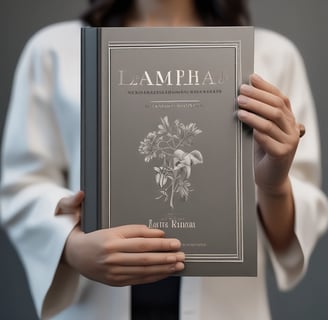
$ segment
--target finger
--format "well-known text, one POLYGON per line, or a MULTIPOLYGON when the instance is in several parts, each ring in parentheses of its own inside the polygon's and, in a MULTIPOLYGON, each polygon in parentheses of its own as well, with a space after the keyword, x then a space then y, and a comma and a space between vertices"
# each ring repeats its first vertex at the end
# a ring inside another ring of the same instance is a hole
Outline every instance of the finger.
POLYGON ((107 262, 108 265, 134 266, 144 266, 157 265, 172 264, 178 262, 184 262, 185 258, 185 254, 183 252, 171 253, 172 254, 158 252, 150 253, 124 253, 121 252, 109 255, 107 262))
POLYGON ((109 252, 122 252, 131 253, 152 252, 157 252, 178 251, 181 247, 181 243, 178 239, 155 238, 130 238, 128 239, 113 239, 109 245, 109 252))
POLYGON ((55 210, 55 215, 64 214, 64 213, 69 214, 76 214, 84 198, 84 192, 82 191, 78 191, 78 192, 71 196, 62 198, 58 203, 55 210))
POLYGON ((265 134, 275 140, 282 143, 287 141, 288 137, 286 133, 279 127, 273 122, 264 118, 261 117, 251 112, 246 111, 241 109, 242 110, 238 110, 238 116, 239 120, 256 130, 262 133, 263 134, 265 134))
POLYGON ((114 279, 108 280, 108 284, 112 286, 118 286, 137 285, 151 283, 153 283, 164 279, 172 275, 172 273, 168 274, 167 273, 163 274, 159 274, 141 277, 141 276, 136 277, 134 276, 124 276, 118 277, 114 279))
POLYGON ((276 96, 282 99, 284 103, 284 104, 290 111, 291 107, 289 99, 277 88, 277 87, 270 83, 265 80, 255 73, 250 76, 250 82, 254 88, 270 93, 274 96, 276 96))
POLYGON ((172 274, 166 274, 162 275, 156 275, 145 277, 138 278, 133 280, 131 284, 132 285, 136 285, 152 283, 162 280, 170 276, 172 274))
POLYGON ((255 130, 253 135, 254 139, 261 147, 267 154, 274 158, 280 158, 290 154, 290 152, 294 152, 292 145, 280 142, 267 135, 255 130))
POLYGON ((243 95, 239 95, 238 100, 239 106, 244 110, 246 110, 252 113, 256 116, 258 116, 253 119, 259 119, 264 118, 272 122, 279 128, 285 132, 289 134, 293 132, 291 126, 295 125, 295 121, 292 114, 288 110, 287 113, 283 111, 279 108, 273 107, 272 106, 255 99, 243 95))
POLYGON ((113 228, 111 229, 114 230, 119 234, 121 238, 139 238, 137 237, 146 238, 151 238, 164 237, 165 234, 163 230, 157 229, 153 229, 149 228, 145 225, 124 225, 126 226, 121 226, 113 228))
POLYGON ((254 100, 260 101, 265 104, 273 107, 278 108, 284 111, 289 111, 289 109, 286 104, 284 100, 279 96, 263 90, 261 90, 250 85, 244 84, 242 84, 240 88, 240 95, 251 98, 254 100))
POLYGON ((184 263, 179 262, 172 264, 161 265, 143 266, 112 266, 108 269, 110 276, 115 277, 123 276, 142 277, 147 277, 155 275, 167 275, 171 274, 175 272, 182 271, 184 268, 184 263))

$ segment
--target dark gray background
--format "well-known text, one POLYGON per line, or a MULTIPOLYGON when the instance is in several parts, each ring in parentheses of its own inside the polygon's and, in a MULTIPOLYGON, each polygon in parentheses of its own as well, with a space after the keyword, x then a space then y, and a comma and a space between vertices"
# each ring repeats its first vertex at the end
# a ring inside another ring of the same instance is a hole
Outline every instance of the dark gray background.
MULTIPOLYGON (((328 110, 326 103, 328 96, 325 79, 328 71, 327 62, 328 53, 327 38, 328 23, 327 19, 328 1, 324 0, 250 0, 254 24, 275 30, 287 36, 295 42, 304 57, 317 106, 321 135, 323 166, 323 188, 328 194, 328 151, 325 139, 328 135, 328 128, 325 122, 328 117, 328 110)), ((61 0, 54 1, 44 0, 2 0, 0 6, 0 58, 0 130, 3 125, 6 107, 8 102, 11 83, 16 62, 26 40, 37 30, 50 23, 76 17, 86 5, 86 1, 76 0, 67 1, 61 0)), ((328 235, 325 235, 316 248, 312 258, 308 272, 304 280, 293 291, 286 293, 278 292, 270 270, 268 277, 270 292, 270 301, 274 320, 288 320, 292 319, 307 320, 328 320, 327 304, 328 298, 328 277, 325 272, 328 268, 328 235)), ((18 259, 7 240, 4 233, 0 231, 0 319, 7 320, 17 319, 32 320, 36 319, 35 313, 30 301, 30 297, 25 282, 25 278, 18 259)))

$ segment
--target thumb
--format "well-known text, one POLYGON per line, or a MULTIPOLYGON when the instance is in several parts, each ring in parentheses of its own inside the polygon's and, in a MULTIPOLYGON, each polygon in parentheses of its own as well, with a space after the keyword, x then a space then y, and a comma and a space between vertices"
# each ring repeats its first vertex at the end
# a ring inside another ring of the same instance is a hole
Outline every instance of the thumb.
POLYGON ((55 211, 55 215, 66 214, 76 214, 80 215, 80 210, 81 204, 84 198, 84 193, 83 191, 79 191, 74 194, 74 195, 66 197, 60 199, 56 207, 55 211))

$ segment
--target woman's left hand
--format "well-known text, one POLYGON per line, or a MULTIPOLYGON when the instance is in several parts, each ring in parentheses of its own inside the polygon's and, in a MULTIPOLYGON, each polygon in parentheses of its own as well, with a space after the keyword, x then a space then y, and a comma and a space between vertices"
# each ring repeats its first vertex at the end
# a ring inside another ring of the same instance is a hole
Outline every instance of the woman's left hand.
POLYGON ((268 194, 277 195, 284 192, 289 184, 288 174, 304 127, 296 122, 295 118, 291 109, 291 105, 289 100, 280 90, 257 75, 253 73, 250 78, 251 85, 243 84, 240 88, 240 94, 238 97, 238 101, 240 108, 238 111, 238 118, 244 123, 254 129, 253 134, 255 142, 255 181, 259 189, 263 192, 268 194))

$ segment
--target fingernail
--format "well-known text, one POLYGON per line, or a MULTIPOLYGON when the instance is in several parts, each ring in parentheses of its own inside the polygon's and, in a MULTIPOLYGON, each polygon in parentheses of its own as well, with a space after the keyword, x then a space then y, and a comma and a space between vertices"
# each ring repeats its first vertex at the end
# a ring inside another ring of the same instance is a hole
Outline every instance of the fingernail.
POLYGON ((246 118, 248 114, 248 112, 244 110, 240 109, 239 109, 237 113, 239 119, 242 120, 246 118))
POLYGON ((262 78, 261 78, 258 74, 254 73, 250 76, 250 80, 251 82, 255 80, 256 81, 261 81, 264 79, 262 78))
POLYGON ((184 269, 184 263, 180 262, 179 262, 175 264, 170 266, 170 270, 171 272, 175 272, 180 271, 184 269))
POLYGON ((240 87, 240 93, 244 93, 247 94, 251 93, 252 89, 252 86, 246 84, 242 84, 240 87))
POLYGON ((239 95, 237 98, 238 104, 241 105, 246 105, 248 103, 249 99, 249 98, 243 95, 239 95))
POLYGON ((179 240, 172 240, 170 243, 170 247, 173 249, 177 249, 180 248, 181 244, 179 240))
POLYGON ((181 252, 177 254, 177 260, 180 261, 185 261, 185 254, 182 252, 181 252))
POLYGON ((175 265, 172 265, 169 270, 171 271, 169 272, 175 272, 176 270, 175 265))
POLYGON ((262 79, 257 73, 253 73, 252 76, 254 78, 259 80, 263 80, 262 79))
POLYGON ((183 270, 185 266, 184 263, 180 262, 179 262, 177 263, 176 263, 175 267, 175 271, 182 271, 183 270))

